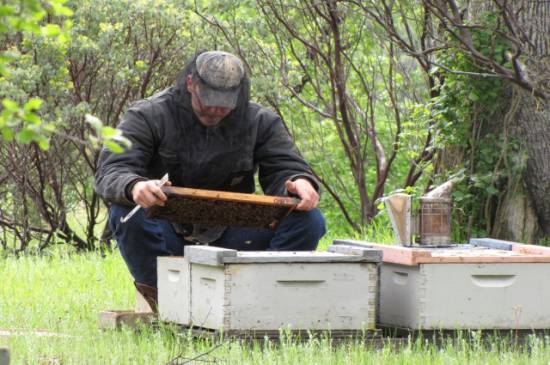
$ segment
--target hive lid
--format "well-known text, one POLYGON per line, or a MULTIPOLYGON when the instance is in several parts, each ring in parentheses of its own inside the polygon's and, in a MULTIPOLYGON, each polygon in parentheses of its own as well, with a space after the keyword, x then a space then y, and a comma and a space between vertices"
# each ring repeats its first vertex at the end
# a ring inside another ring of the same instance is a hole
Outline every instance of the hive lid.
POLYGON ((410 247, 387 245, 357 241, 335 241, 334 244, 343 244, 356 246, 360 247, 365 246, 377 248, 383 251, 383 262, 394 263, 412 266, 420 264, 474 263, 550 263, 550 247, 545 247, 491 239, 472 239, 470 245, 451 245, 439 248, 410 247))
POLYGON ((334 252, 300 251, 239 251, 210 246, 185 246, 185 257, 192 263, 211 265, 236 264, 269 263, 330 263, 379 262, 382 255, 381 251, 376 249, 356 250, 355 254, 351 252, 345 253, 346 248, 337 248, 334 252))
POLYGON ((249 227, 275 229, 283 218, 287 216, 298 204, 300 200, 289 197, 280 197, 198 189, 193 189, 177 187, 162 187, 163 192, 168 196, 165 206, 154 206, 150 208, 148 214, 148 218, 162 218, 172 222, 188 224, 199 224, 207 226, 242 227, 249 227))

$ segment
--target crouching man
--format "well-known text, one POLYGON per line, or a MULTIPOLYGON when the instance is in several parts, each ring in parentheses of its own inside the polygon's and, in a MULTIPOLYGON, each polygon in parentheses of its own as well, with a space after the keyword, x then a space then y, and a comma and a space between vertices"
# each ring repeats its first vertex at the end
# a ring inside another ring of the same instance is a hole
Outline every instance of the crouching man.
POLYGON ((317 207, 319 200, 319 186, 308 165, 299 154, 279 117, 271 111, 249 100, 250 86, 242 61, 234 55, 219 51, 198 53, 186 66, 176 84, 148 98, 134 103, 124 115, 118 127, 132 143, 132 147, 121 154, 114 154, 103 148, 101 153, 94 188, 110 204, 109 223, 122 255, 135 281, 136 287, 155 311, 157 306, 157 279, 156 260, 158 256, 181 255, 186 244, 205 244, 238 250, 315 250, 320 239, 325 233, 325 221, 317 207), (275 230, 173 224, 162 219, 147 219, 146 208, 163 203, 166 199, 157 180, 167 172, 171 180, 166 184, 185 187, 247 193, 254 193, 254 176, 257 171, 264 194, 279 196, 296 196, 301 200, 295 211, 285 218, 275 230), (120 221, 136 204, 142 207, 131 219, 124 223, 120 221))

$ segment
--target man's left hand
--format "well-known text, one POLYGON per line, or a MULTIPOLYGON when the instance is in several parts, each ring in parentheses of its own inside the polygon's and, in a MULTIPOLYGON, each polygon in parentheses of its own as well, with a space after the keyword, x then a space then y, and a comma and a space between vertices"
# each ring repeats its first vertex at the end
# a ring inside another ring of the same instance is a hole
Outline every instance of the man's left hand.
POLYGON ((310 181, 304 178, 299 178, 294 181, 287 180, 285 184, 286 188, 290 193, 295 194, 301 199, 300 203, 296 207, 297 210, 308 211, 313 209, 317 207, 319 200, 319 195, 310 182, 310 181))

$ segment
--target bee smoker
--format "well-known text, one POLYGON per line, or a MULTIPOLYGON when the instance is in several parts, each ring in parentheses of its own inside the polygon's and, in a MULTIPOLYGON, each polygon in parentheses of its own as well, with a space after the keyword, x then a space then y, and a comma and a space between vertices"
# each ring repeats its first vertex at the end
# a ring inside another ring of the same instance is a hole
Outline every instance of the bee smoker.
POLYGON ((419 198, 420 205, 418 211, 412 212, 412 196, 401 193, 394 194, 389 196, 384 199, 387 210, 389 214, 395 236, 398 244, 405 246, 412 246, 413 238, 415 236, 419 237, 418 245, 433 246, 447 245, 451 243, 451 220, 452 206, 451 191, 455 181, 451 180, 431 191, 427 194, 419 198))

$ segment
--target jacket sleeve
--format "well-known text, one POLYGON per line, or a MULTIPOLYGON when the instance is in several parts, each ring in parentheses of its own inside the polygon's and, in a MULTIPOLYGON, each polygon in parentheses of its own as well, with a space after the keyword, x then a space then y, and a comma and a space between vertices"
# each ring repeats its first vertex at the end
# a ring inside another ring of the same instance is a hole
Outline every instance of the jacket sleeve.
POLYGON ((117 154, 103 148, 99 157, 98 169, 95 176, 94 190, 107 201, 127 205, 133 205, 134 203, 126 193, 127 185, 138 180, 147 180, 146 173, 155 149, 154 136, 152 128, 139 108, 131 108, 126 112, 117 128, 122 131, 123 135, 131 141, 132 147, 121 153, 117 154))
POLYGON ((312 184, 315 189, 319 192, 319 184, 317 180, 313 175, 309 166, 301 156, 289 135, 280 117, 271 112, 260 112, 259 119, 258 136, 254 154, 255 161, 259 166, 259 180, 264 193, 268 195, 283 196, 289 195, 284 184, 288 180, 295 180, 301 177, 308 179, 312 184))

